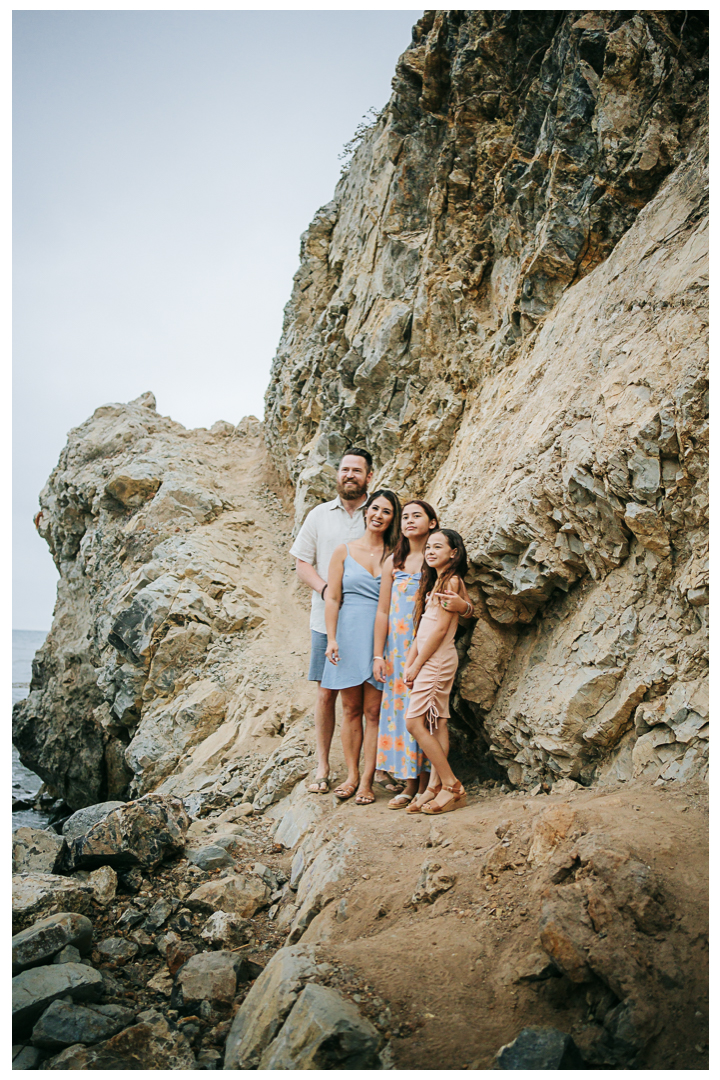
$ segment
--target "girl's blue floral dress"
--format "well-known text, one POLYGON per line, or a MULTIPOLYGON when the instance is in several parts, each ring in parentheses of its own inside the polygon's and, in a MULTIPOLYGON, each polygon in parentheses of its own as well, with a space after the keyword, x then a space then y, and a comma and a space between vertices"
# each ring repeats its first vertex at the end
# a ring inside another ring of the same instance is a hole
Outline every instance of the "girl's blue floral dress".
POLYGON ((386 661, 386 682, 384 688, 379 723, 377 767, 400 779, 416 778, 420 771, 430 771, 430 766, 415 740, 408 734, 404 723, 411 690, 403 682, 404 667, 413 639, 413 612, 416 594, 420 583, 420 573, 411 574, 394 568, 389 619, 389 627, 384 656, 386 661))

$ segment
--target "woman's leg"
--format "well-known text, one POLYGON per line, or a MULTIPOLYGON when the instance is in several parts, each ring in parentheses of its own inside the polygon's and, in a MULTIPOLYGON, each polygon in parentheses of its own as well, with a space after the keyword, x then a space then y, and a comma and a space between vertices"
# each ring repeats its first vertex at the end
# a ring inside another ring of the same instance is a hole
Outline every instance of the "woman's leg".
POLYGON ((367 682, 363 685, 363 708, 365 719, 364 746, 364 765, 357 796, 374 800, 372 789, 376 761, 380 708, 382 699, 382 692, 367 682))
POLYGON ((348 774, 347 779, 338 787, 345 790, 355 789, 359 781, 359 762, 363 739, 362 715, 363 711, 363 686, 356 686, 340 690, 343 715, 341 730, 341 741, 348 774))
MULTIPOLYGON (((424 716, 406 717, 406 725, 407 729, 420 746, 433 767, 433 772, 445 789, 453 786, 458 781, 449 765, 446 753, 443 744, 447 737, 447 718, 440 718, 437 734, 431 732, 426 725, 424 716), (439 734, 444 728, 444 735, 439 734)), ((453 796, 447 791, 442 789, 433 801, 441 805, 449 801, 453 796)))

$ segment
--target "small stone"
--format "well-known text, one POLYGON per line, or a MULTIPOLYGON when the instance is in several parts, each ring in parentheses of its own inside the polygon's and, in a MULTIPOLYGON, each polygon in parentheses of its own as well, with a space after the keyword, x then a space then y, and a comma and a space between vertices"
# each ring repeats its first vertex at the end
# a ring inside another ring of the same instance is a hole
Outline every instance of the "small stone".
POLYGON ((236 959, 233 953, 226 951, 200 953, 190 957, 178 972, 171 1000, 172 1007, 186 1015, 199 1012, 205 1002, 214 1010, 229 1012, 235 995, 237 986, 236 959))
POLYGON ((90 951, 92 940, 92 924, 88 918, 80 914, 63 912, 44 918, 14 937, 12 943, 12 953, 13 975, 25 969, 46 963, 67 946, 75 946, 82 955, 90 951))
POLYGON ((234 860, 230 854, 221 845, 210 845, 188 855, 190 862, 195 865, 206 871, 210 871, 229 867, 234 865, 234 860))
POLYGON ((129 934, 130 940, 138 946, 139 951, 139 955, 146 955, 152 951, 155 947, 154 939, 141 929, 136 929, 129 934))
POLYGON ((179 907, 179 901, 173 898, 160 898, 153 906, 143 924, 143 928, 147 933, 152 933, 158 930, 179 907))
POLYGON ((78 949, 74 946, 68 945, 59 952, 53 959, 53 964, 60 964, 72 962, 77 963, 81 963, 81 955, 78 949))
POLYGON ((165 957, 168 946, 172 943, 181 941, 180 937, 176 932, 170 930, 160 935, 155 940, 155 946, 160 955, 165 957))
POLYGON ((251 935, 252 927, 249 921, 231 913, 216 911, 208 918, 201 932, 202 939, 212 946, 218 946, 231 949, 246 943, 251 935))
POLYGON ((97 945, 97 949, 102 961, 109 964, 114 967, 121 967, 137 955, 139 948, 137 944, 119 937, 115 937, 106 939, 97 945))
POLYGON ((197 949, 192 943, 180 941, 169 943, 166 950, 165 957, 168 969, 171 975, 175 976, 182 966, 193 956, 197 953, 197 949))
POLYGON ((270 893, 266 885, 257 878, 240 875, 229 875, 228 877, 204 883, 187 898, 187 905, 192 910, 209 913, 220 910, 250 918, 260 908, 268 904, 270 893))
POLYGON ((502 1047, 496 1054, 497 1065, 502 1070, 515 1069, 537 1070, 583 1069, 585 1064, 582 1057, 571 1036, 551 1027, 529 1027, 522 1030, 512 1042, 502 1047))
POLYGON ((109 866, 103 866, 89 873, 87 881, 94 890, 96 900, 100 905, 105 906, 109 905, 115 898, 118 882, 118 878, 117 874, 113 868, 109 866))

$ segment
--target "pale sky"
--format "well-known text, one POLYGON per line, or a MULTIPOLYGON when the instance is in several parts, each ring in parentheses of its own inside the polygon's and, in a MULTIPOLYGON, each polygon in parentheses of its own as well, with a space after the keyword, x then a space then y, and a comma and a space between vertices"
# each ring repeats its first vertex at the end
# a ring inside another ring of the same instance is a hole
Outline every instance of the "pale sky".
POLYGON ((49 551, 32 526, 40 492, 65 443, 67 432, 104 403, 129 400, 148 390, 155 392, 159 411, 191 428, 262 413, 264 393, 298 259, 300 236, 318 208, 331 199, 341 166, 338 155, 368 108, 386 104, 397 58, 410 42, 411 30, 421 11, 19 11, 13 15, 14 143, 13 627, 49 630, 57 576, 49 551))

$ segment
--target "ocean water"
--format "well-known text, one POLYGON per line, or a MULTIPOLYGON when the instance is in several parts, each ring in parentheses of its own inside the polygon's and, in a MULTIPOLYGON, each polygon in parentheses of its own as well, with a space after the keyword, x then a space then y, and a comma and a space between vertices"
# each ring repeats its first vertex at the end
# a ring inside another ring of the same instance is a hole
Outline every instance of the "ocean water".
MULTIPOLYGON (((31 676, 31 664, 36 651, 41 647, 47 635, 45 631, 12 630, 12 705, 28 696, 31 676)), ((42 782, 38 776, 22 765, 18 753, 13 745, 12 752, 12 788, 13 802, 18 799, 30 800, 36 796, 42 782)), ((13 829, 23 826, 43 827, 47 825, 47 815, 31 810, 13 811, 13 829)))

